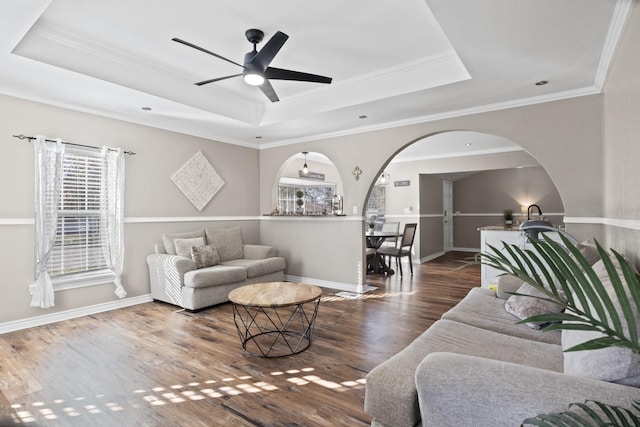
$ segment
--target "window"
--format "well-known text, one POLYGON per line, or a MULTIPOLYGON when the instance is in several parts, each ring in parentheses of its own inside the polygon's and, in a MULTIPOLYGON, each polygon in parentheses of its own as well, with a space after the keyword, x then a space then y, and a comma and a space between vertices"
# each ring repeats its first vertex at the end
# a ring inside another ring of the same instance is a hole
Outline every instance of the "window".
POLYGON ((291 214, 296 213, 296 204, 297 198, 296 194, 299 190, 303 192, 303 206, 305 214, 312 215, 319 215, 326 214, 331 212, 331 200, 335 192, 335 185, 308 185, 280 184, 278 187, 278 196, 277 207, 279 212, 283 214, 291 214))
POLYGON ((374 185, 368 200, 366 212, 368 216, 368 214, 384 215, 386 210, 386 185, 374 185))
POLYGON ((100 272, 109 273, 102 250, 101 229, 101 194, 102 170, 103 162, 100 151, 94 150, 85 150, 74 147, 67 146, 63 157, 61 190, 58 202, 58 217, 56 229, 56 234, 51 254, 47 262, 47 270, 53 279, 65 276, 100 272))

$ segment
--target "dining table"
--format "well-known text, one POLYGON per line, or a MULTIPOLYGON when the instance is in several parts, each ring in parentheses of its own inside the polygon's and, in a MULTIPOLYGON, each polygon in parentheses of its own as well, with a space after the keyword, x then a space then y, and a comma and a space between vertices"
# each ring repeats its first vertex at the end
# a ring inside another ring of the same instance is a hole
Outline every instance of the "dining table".
MULTIPOLYGON (((368 248, 379 249, 387 239, 396 239, 402 236, 401 233, 393 231, 367 230, 365 233, 366 243, 368 248)), ((386 263, 383 256, 376 253, 373 258, 375 258, 367 272, 370 273, 375 273, 392 275, 396 272, 386 263)))

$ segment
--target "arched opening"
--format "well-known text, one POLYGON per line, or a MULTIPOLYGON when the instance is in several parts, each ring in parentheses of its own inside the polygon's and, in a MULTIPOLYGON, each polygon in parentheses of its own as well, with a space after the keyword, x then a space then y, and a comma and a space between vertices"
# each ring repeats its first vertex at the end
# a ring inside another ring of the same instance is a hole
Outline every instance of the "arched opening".
POLYGON ((526 218, 528 205, 539 204, 545 218, 555 226, 563 226, 564 205, 556 186, 539 162, 513 141, 490 134, 466 131, 452 131, 425 136, 408 144, 394 154, 379 171, 376 180, 372 182, 365 206, 365 217, 375 217, 378 222, 391 221, 400 222, 402 228, 404 224, 416 222, 419 226, 412 250, 413 263, 426 262, 452 250, 475 252, 481 249, 480 230, 487 227, 505 227, 505 213, 511 212, 511 227, 517 230, 519 223, 526 218))
POLYGON ((274 184, 273 193, 273 215, 296 215, 319 216, 336 214, 336 206, 331 203, 335 201, 334 196, 341 196, 343 192, 342 180, 336 167, 330 159, 322 153, 314 152, 301 152, 293 155, 284 162, 279 171, 278 178, 274 184))

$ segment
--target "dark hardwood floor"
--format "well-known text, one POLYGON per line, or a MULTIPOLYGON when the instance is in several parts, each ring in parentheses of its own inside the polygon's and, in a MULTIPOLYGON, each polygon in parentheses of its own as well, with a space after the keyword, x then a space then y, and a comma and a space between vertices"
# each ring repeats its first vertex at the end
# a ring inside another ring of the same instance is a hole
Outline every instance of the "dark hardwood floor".
POLYGON ((159 426, 366 426, 371 418, 363 412, 365 374, 407 345, 480 282, 479 266, 455 270, 469 253, 450 253, 434 261, 414 267, 413 278, 405 271, 405 278, 368 275, 367 284, 378 288, 356 299, 335 296, 338 291, 324 289, 312 345, 304 353, 272 360, 249 356, 241 350, 230 303, 196 313, 189 313, 163 303, 149 303, 21 331, 0 335, 0 415, 0 425, 159 426))

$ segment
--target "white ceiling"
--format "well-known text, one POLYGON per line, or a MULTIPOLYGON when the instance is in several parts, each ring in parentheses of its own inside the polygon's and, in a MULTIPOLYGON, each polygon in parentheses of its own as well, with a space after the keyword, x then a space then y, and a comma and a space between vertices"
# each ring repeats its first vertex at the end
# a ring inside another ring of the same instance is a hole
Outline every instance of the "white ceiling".
MULTIPOLYGON (((632 0, 405 0, 398 2, 379 0, 327 0, 303 3, 299 0, 189 1, 154 0, 89 2, 81 0, 3 0, 0 9, 0 93, 236 144, 265 147, 404 124, 599 92, 632 0), (193 82, 242 72, 239 67, 170 40, 176 36, 240 63, 251 47, 243 33, 249 28, 259 28, 265 32, 265 42, 278 30, 290 36, 271 66, 333 77, 332 85, 284 81, 271 82, 282 101, 272 104, 257 88, 246 85, 240 77, 196 87, 193 82), (540 79, 550 81, 546 86, 535 86, 540 79)), ((475 148, 489 150, 479 140, 475 148)))

